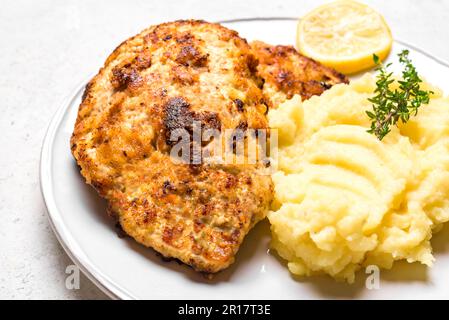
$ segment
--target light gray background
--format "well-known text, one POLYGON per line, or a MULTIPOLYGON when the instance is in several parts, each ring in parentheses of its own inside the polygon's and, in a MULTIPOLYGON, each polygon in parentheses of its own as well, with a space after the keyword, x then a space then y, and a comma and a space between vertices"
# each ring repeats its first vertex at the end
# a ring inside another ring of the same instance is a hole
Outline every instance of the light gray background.
MULTIPOLYGON (((261 16, 301 16, 317 5, 326 1, 308 0, 271 1, 266 0, 150 1, 137 0, 131 1, 52 1, 0 0, 0 170, 0 299, 102 299, 107 297, 83 276, 80 290, 68 290, 65 286, 65 268, 72 263, 55 238, 46 217, 45 208, 40 192, 38 170, 41 144, 48 124, 59 103, 75 86, 100 67, 107 55, 123 40, 151 24, 183 18, 199 18, 212 21, 235 18, 261 16)), ((449 0, 367 0, 366 2, 384 14, 396 38, 412 43, 444 59, 449 61, 449 0)))

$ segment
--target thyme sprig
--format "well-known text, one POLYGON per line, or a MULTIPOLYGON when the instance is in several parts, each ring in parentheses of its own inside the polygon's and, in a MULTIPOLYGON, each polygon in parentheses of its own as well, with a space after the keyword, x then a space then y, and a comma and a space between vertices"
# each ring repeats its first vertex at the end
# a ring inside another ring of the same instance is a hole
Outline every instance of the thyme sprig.
POLYGON ((378 71, 375 93, 376 95, 372 98, 368 99, 372 104, 373 108, 372 111, 365 111, 372 122, 371 127, 368 132, 376 135, 380 141, 391 131, 391 126, 396 125, 399 120, 405 123, 413 116, 417 115, 419 107, 429 103, 432 91, 421 90, 420 85, 423 81, 418 74, 416 69, 409 57, 409 50, 404 50, 398 55, 400 64, 404 65, 401 80, 395 80, 392 72, 387 71, 392 64, 383 65, 377 55, 373 54, 373 60, 377 66, 376 71, 378 71), (399 85, 394 89, 390 88, 396 83, 399 85))

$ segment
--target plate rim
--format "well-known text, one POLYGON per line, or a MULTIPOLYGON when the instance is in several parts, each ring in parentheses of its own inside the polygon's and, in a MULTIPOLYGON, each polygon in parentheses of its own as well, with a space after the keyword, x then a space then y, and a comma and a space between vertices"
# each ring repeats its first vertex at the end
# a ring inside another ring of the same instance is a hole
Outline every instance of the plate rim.
POLYGON ((53 161, 52 152, 57 132, 64 117, 72 104, 73 100, 75 100, 86 85, 89 80, 85 80, 81 82, 58 104, 59 106, 52 118, 45 134, 41 150, 39 169, 40 190, 46 209, 47 217, 51 227, 56 237, 66 253, 82 272, 91 281, 104 293, 112 299, 136 299, 123 288, 117 286, 97 269, 84 254, 72 235, 67 229, 61 218, 61 213, 57 206, 54 198, 51 169, 53 161))
MULTIPOLYGON (((41 150, 39 168, 39 175, 41 195, 44 201, 47 217, 51 227, 56 237, 66 253, 88 279, 94 283, 102 292, 112 299, 124 299, 129 300, 137 298, 121 286, 116 284, 96 267, 84 253, 61 219, 62 215, 56 204, 53 194, 52 176, 51 171, 53 160, 52 153, 56 135, 61 123, 69 108, 92 77, 92 75, 81 82, 63 99, 58 103, 58 107, 55 113, 52 117, 47 128, 43 141, 41 150)), ((253 17, 232 19, 216 21, 216 23, 225 24, 229 24, 242 22, 265 21, 298 21, 298 18, 279 16, 281 17, 253 17)), ((424 55, 445 67, 449 68, 449 62, 432 54, 416 45, 406 41, 394 39, 395 42, 412 49, 424 55)))

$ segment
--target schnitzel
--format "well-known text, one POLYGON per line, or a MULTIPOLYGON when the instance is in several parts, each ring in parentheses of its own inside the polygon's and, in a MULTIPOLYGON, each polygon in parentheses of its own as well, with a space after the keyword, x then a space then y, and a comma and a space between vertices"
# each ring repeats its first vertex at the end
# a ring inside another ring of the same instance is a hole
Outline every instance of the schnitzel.
POLYGON ((202 128, 211 128, 221 131, 238 128, 267 129, 266 108, 260 78, 256 75, 257 61, 246 41, 235 32, 216 24, 190 20, 172 22, 150 27, 122 44, 109 56, 101 70, 87 85, 71 141, 72 152, 86 181, 96 189, 100 195, 108 200, 110 214, 117 219, 124 231, 141 244, 153 248, 164 256, 176 258, 198 270, 210 273, 216 272, 230 265, 244 237, 255 224, 266 216, 272 198, 273 188, 270 176, 260 172, 265 169, 262 164, 234 165, 174 163, 170 157, 170 150, 173 144, 169 137, 174 130, 183 129, 191 133, 193 120, 200 122, 202 128))
POLYGON ((304 101, 315 95, 321 95, 324 91, 329 89, 334 85, 340 83, 348 83, 349 81, 346 76, 311 59, 300 54, 291 46, 278 45, 274 46, 259 41, 255 41, 251 43, 253 51, 259 61, 258 68, 258 73, 264 80, 263 90, 271 107, 275 108, 286 100, 292 98, 294 94, 299 94, 304 101))

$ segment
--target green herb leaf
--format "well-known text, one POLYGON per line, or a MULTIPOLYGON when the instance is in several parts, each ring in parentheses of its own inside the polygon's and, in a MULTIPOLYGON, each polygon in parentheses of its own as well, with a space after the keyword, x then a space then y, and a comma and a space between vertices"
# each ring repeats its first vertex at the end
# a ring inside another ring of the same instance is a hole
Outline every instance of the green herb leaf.
POLYGON ((366 112, 367 116, 371 119, 371 126, 368 132, 374 134, 381 140, 391 131, 391 126, 397 125, 398 121, 405 123, 410 119, 410 116, 416 116, 418 112, 419 107, 430 102, 430 96, 434 92, 421 90, 420 85, 422 81, 408 56, 410 51, 404 49, 399 55, 399 61, 404 67, 402 74, 402 80, 398 81, 399 89, 392 90, 391 87, 396 81, 393 77, 393 73, 387 71, 391 64, 383 65, 377 55, 373 54, 373 60, 377 66, 378 73, 376 83, 375 96, 369 99, 374 109, 366 112))

